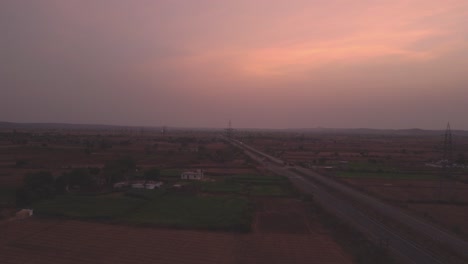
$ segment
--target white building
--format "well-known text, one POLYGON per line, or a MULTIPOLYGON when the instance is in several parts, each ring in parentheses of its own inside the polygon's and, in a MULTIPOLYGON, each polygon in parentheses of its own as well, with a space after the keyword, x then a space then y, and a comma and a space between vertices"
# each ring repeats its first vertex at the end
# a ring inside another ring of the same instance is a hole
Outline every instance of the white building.
POLYGON ((16 219, 25 219, 32 216, 33 214, 33 210, 31 209, 22 209, 16 213, 16 219))
POLYGON ((145 186, 146 189, 157 189, 161 188, 161 187, 163 184, 163 182, 156 182, 150 181, 146 183, 145 186))
POLYGON ((204 176, 203 170, 199 169, 195 171, 186 171, 181 174, 181 179, 186 180, 201 180, 205 177, 204 176))
POLYGON ((131 183, 127 181, 128 182, 119 182, 114 184, 114 189, 122 189, 126 188, 141 189, 152 189, 161 188, 161 187, 163 184, 163 182, 147 181, 134 181, 131 183))

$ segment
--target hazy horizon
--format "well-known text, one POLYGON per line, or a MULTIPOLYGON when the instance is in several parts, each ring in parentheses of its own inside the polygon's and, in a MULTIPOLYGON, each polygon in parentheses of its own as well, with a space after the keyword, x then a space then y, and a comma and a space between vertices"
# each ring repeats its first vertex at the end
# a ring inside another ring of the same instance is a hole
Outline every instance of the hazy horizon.
POLYGON ((468 0, 363 1, 263 0, 216 1, 212 0, 189 1, 175 0, 151 1, 147 0, 123 1, 4 0, 0 4, 0 55, 2 62, 0 69, 0 120, 10 122, 54 123, 223 128, 231 120, 235 128, 312 128, 443 129, 449 121, 454 129, 468 130, 466 118, 468 90, 468 0))
MULTIPOLYGON (((120 127, 143 128, 149 128, 158 129, 162 128, 171 129, 203 129, 224 130, 228 127, 228 123, 224 126, 209 126, 205 127, 199 126, 168 126, 163 124, 147 125, 143 124, 139 125, 117 124, 95 123, 78 123, 56 122, 17 122, 5 120, 0 120, 0 124, 3 123, 7 123, 23 125, 58 125, 97 126, 111 126, 120 127)), ((447 131, 447 124, 444 126, 439 128, 431 129, 424 129, 416 127, 398 128, 393 128, 389 127, 385 128, 357 127, 324 127, 320 126, 312 127, 286 127, 282 128, 268 127, 240 127, 230 126, 235 130, 303 130, 318 130, 322 129, 327 130, 357 130, 361 129, 368 130, 413 130, 436 131, 447 131)), ((468 131, 465 129, 461 129, 454 127, 450 124, 452 131, 468 131)))

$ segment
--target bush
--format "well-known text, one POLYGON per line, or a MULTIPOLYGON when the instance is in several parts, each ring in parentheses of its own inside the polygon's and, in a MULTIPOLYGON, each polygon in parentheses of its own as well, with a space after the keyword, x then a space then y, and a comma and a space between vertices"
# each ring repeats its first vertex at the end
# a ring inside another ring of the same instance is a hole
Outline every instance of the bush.
POLYGON ((50 198, 55 196, 55 182, 54 178, 50 172, 44 171, 34 173, 30 173, 25 176, 24 183, 24 187, 17 190, 16 195, 16 203, 18 207, 29 206, 32 202, 44 199, 50 198))
POLYGON ((63 196, 59 196, 54 199, 45 200, 34 203, 33 206, 35 213, 39 215, 58 216, 62 216, 75 218, 96 219, 105 219, 110 220, 122 215, 126 214, 145 202, 140 199, 136 199, 128 197, 117 197, 65 195, 63 196))

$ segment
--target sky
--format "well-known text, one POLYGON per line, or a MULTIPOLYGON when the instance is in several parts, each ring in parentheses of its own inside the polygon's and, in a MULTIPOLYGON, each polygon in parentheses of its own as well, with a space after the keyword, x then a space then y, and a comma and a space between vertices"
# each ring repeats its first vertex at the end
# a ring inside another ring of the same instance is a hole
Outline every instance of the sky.
POLYGON ((145 126, 210 127, 226 127, 230 119, 235 128, 405 128, 444 129, 448 121, 454 129, 468 129, 468 0, 462 0, 231 0, 66 0, 1 0, 0 8, 0 121, 21 122, 54 122, 145 126))

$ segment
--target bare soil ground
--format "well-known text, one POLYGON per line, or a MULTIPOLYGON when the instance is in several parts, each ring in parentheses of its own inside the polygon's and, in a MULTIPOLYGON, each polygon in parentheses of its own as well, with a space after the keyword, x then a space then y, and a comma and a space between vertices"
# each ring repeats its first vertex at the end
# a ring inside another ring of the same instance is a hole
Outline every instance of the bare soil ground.
POLYGON ((245 159, 233 152, 233 148, 209 133, 200 134, 182 133, 175 133, 164 136, 156 134, 127 134, 123 135, 101 134, 97 130, 93 133, 84 131, 72 133, 60 133, 50 134, 43 131, 37 131, 37 133, 0 133, 0 187, 21 187, 25 174, 42 170, 49 171, 55 176, 60 176, 63 172, 73 168, 94 167, 102 168, 110 161, 125 157, 131 157, 136 161, 139 168, 143 170, 153 167, 175 169, 186 169, 203 168, 207 173, 220 174, 244 174, 255 173, 255 168, 247 164, 245 159), (19 143, 17 139, 21 139, 19 143))
POLYGON ((316 222, 312 222, 310 213, 307 210, 302 202, 296 199, 288 198, 255 198, 255 208, 256 210, 254 224, 254 231, 261 233, 278 233, 301 234, 310 234, 314 233, 319 234, 324 234, 324 229, 316 222))
MULTIPOLYGON (((439 133, 415 134, 370 134, 294 133, 266 133, 262 136, 250 137, 246 143, 280 158, 289 163, 313 167, 327 166, 332 169, 320 172, 332 176, 342 175, 342 172, 365 173, 375 173, 375 178, 357 178, 345 177, 340 179, 374 196, 402 207, 409 212, 420 216, 466 239, 468 235, 468 205, 468 169, 457 168, 458 182, 444 182, 441 189, 439 180, 435 180, 441 173, 441 169, 425 165, 429 163, 433 163, 441 160, 443 155, 444 131, 439 133), (385 173, 396 172, 396 176, 407 175, 414 175, 425 177, 425 179, 402 179, 380 178, 377 172, 385 173), (437 200, 447 201, 439 204, 437 200), (454 200, 458 203, 449 203, 454 200)), ((453 131, 453 158, 455 163, 468 165, 468 136, 453 131)))
POLYGON ((450 189, 439 189, 439 181, 435 180, 401 180, 379 179, 343 179, 341 180, 368 191, 373 195, 382 199, 390 201, 428 220, 440 225, 446 229, 466 239, 468 236, 468 205, 468 184, 457 182, 452 184, 450 189), (444 203, 435 202, 442 195, 447 197, 450 195, 456 198, 457 203, 452 203, 448 202, 444 203))
MULTIPOLYGON (((368 191, 374 195, 386 200, 398 202, 416 202, 433 201, 438 199, 441 191, 440 186, 440 182, 437 180, 417 180, 395 179, 370 179, 356 178, 358 179, 343 178, 341 180, 368 191)), ((442 188, 451 187, 450 190, 456 197, 457 202, 468 203, 468 184, 460 182, 453 182, 449 184, 444 182, 442 188)), ((442 189, 442 194, 449 191, 449 190, 442 189)))
POLYGON ((413 211, 417 212, 421 215, 425 216, 431 220, 441 224, 448 229, 453 232, 463 235, 468 239, 468 225, 467 221, 468 217, 468 206, 461 206, 446 204, 407 204, 408 208, 413 211))
POLYGON ((345 254, 326 232, 310 232, 310 228, 304 229, 305 233, 297 233, 295 229, 286 230, 275 228, 260 228, 264 230, 248 234, 144 228, 67 220, 47 220, 33 217, 27 220, 8 222, 0 225, 0 263, 10 264, 23 263, 256 263, 260 264, 285 263, 352 263, 349 256, 345 254))
MULTIPOLYGON (((184 263, 282 263, 352 263, 351 256, 344 252, 327 231, 308 212, 301 201, 287 198, 283 199, 265 197, 254 201, 256 205, 255 225, 251 233, 236 233, 182 230, 158 228, 147 228, 72 220, 39 218, 34 216, 26 220, 4 221, 0 223, 0 264, 35 263, 184 263)), ((94 133, 77 132, 65 134, 5 134, 0 143, 0 186, 17 187, 21 185, 25 174, 42 170, 51 171, 55 177, 73 168, 93 166, 102 168, 107 162, 125 156, 132 156, 142 170, 153 167, 178 170, 200 168, 204 169, 207 175, 259 174, 259 170, 234 149, 212 135, 191 133, 183 134, 169 134, 165 136, 147 135, 143 133, 127 135, 101 135, 94 133), (12 142, 18 139, 26 139, 27 143, 12 142)))

